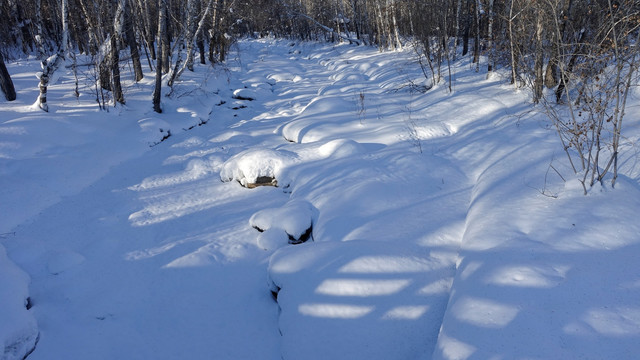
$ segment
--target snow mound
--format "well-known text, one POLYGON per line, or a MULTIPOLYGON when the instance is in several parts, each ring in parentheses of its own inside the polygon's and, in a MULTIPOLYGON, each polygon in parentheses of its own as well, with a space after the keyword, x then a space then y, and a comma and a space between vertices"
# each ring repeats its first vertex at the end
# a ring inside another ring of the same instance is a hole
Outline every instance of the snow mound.
POLYGON ((309 132, 315 129, 328 124, 334 125, 339 122, 343 127, 349 118, 355 118, 355 106, 354 102, 344 99, 343 96, 322 96, 314 99, 307 105, 298 117, 283 127, 282 132, 283 137, 288 141, 300 143, 320 140, 317 135, 308 139, 304 139, 309 132))
POLYGON ((280 208, 276 208, 264 209, 254 214, 250 219, 250 225, 262 233, 258 240, 259 245, 267 250, 272 249, 278 244, 285 244, 288 242, 294 244, 302 243, 312 237, 312 228, 318 216, 318 211, 311 203, 301 200, 292 200, 280 208), (279 236, 284 237, 285 241, 275 240, 275 236, 279 236), (278 232, 268 230, 279 229, 278 232))
POLYGON ((28 297, 28 286, 30 281, 28 275, 21 270, 14 264, 9 259, 4 248, 0 244, 0 359, 5 360, 23 359, 27 355, 35 348, 38 338, 38 331, 36 322, 31 313, 27 310, 26 305, 28 297))
POLYGON ((271 290, 281 308, 279 325, 282 336, 282 359, 418 359, 430 355, 435 345, 441 319, 446 307, 451 281, 449 263, 430 255, 426 249, 414 245, 355 240, 343 242, 316 242, 281 248, 270 258, 269 271, 271 290))
POLYGON ((257 239, 257 243, 259 247, 267 251, 275 250, 288 244, 289 240, 288 235, 282 229, 274 228, 260 233, 257 239))
POLYGON ((290 73, 275 73, 273 74, 267 75, 267 79, 271 81, 270 83, 274 84, 278 82, 297 82, 303 79, 299 75, 295 75, 290 73))
POLYGON ((141 141, 146 144, 150 146, 156 145, 171 134, 171 125, 167 122, 163 120, 156 118, 150 117, 152 118, 145 118, 138 120, 138 124, 142 132, 141 141))
POLYGON ((251 101, 257 99, 256 92, 250 89, 246 88, 242 88, 240 89, 236 89, 233 93, 233 97, 234 99, 251 101))
POLYGON ((284 168, 297 161, 297 155, 291 152, 281 150, 261 149, 250 149, 234 156, 228 160, 223 164, 220 176, 222 181, 225 182, 236 180, 246 187, 250 187, 262 184, 271 178, 272 185, 277 185, 277 179, 284 168))
POLYGON ((337 139, 329 142, 321 146, 318 150, 321 156, 326 157, 331 157, 342 158, 362 153, 366 150, 363 145, 353 140, 347 139, 337 139))

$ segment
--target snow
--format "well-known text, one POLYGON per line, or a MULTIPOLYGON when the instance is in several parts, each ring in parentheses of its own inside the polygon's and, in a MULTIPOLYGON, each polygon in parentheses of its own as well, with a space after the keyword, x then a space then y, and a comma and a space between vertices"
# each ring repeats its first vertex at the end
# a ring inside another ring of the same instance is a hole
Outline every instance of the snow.
POLYGON ((259 177, 269 177, 278 179, 281 172, 285 167, 296 161, 296 154, 280 150, 262 149, 251 149, 236 155, 224 163, 220 175, 223 182, 235 180, 244 185, 251 183, 256 183, 259 177))
POLYGON ((38 330, 36 320, 32 314, 26 309, 28 295, 29 277, 26 273, 17 267, 7 256, 4 247, 0 245, 0 320, 0 359, 20 359, 34 348, 38 340, 38 330))
POLYGON ((287 242, 276 239, 276 237, 283 237, 293 243, 298 242, 303 242, 307 240, 302 238, 305 233, 309 232, 309 236, 313 237, 311 233, 314 224, 318 216, 318 210, 311 204, 305 201, 299 200, 293 200, 278 208, 270 208, 261 210, 253 215, 249 220, 251 226, 261 232, 265 232, 265 235, 261 234, 258 240, 260 246, 268 250, 278 248, 277 244, 282 244, 287 242), (274 231, 277 229, 281 231, 274 231))
POLYGON ((256 99, 257 97, 255 91, 245 88, 241 88, 243 89, 236 89, 233 93, 233 97, 234 99, 245 100, 251 101, 256 99))
POLYGON ((411 49, 385 53, 369 47, 263 39, 239 41, 226 64, 200 66, 184 74, 169 97, 163 88, 162 115, 152 112, 153 73, 137 84, 123 71, 126 104, 99 111, 91 83, 81 84, 79 99, 73 95, 73 74, 62 66, 59 81, 48 88, 49 114, 33 108, 40 62, 33 58, 6 63, 19 93, 16 102, 0 102, 0 337, 1 359, 20 359, 38 342, 29 359, 76 358, 174 359, 178 358, 255 359, 634 359, 640 351, 640 224, 640 168, 637 161, 639 94, 634 92, 628 103, 617 188, 599 184, 584 194, 546 117, 532 105, 527 90, 515 91, 499 73, 488 79, 465 59, 452 64, 454 93, 439 85, 422 94, 406 84, 426 84, 411 49), (276 178, 277 187, 244 188, 262 178, 276 178), (296 246, 290 242, 312 227, 312 240, 296 246))
POLYGON ((449 280, 452 264, 446 259, 434 256, 420 246, 410 245, 389 246, 385 243, 362 240, 344 242, 319 242, 285 247, 277 251, 270 259, 269 273, 273 288, 280 288, 277 298, 281 308, 279 327, 282 337, 282 353, 284 359, 427 359, 433 349, 439 328, 440 315, 446 306, 449 284, 438 283, 443 279, 449 280), (436 286, 444 291, 433 291, 436 286))

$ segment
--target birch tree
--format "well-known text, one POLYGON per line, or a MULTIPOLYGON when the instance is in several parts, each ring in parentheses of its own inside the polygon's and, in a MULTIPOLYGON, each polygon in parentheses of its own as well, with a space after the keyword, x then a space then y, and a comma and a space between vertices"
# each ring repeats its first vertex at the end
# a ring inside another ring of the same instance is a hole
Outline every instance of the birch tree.
POLYGON ((186 39, 187 47, 187 57, 183 65, 172 77, 169 86, 171 86, 175 80, 179 79, 184 70, 187 69, 191 71, 194 71, 195 44, 198 38, 202 33, 208 16, 209 10, 212 6, 213 0, 210 0, 204 12, 196 24, 195 19, 196 14, 193 13, 194 5, 195 0, 190 0, 188 6, 188 12, 192 13, 193 18, 188 22, 186 39), (189 9, 192 5, 193 8, 189 9))
POLYGON ((138 47, 136 40, 135 32, 133 24, 133 8, 130 1, 125 1, 124 21, 125 35, 130 51, 133 65, 135 80, 137 82, 143 79, 144 76, 140 59, 140 55, 138 47))
POLYGON ((124 104, 125 101, 122 89, 120 74, 119 41, 122 36, 124 25, 124 16, 126 4, 126 0, 118 0, 116 12, 115 13, 112 32, 110 36, 110 55, 109 59, 111 67, 111 77, 113 85, 113 90, 114 100, 119 103, 124 104))
POLYGON ((42 61, 41 65, 42 71, 36 74, 40 81, 39 86, 40 93, 36 102, 39 108, 46 112, 48 112, 47 94, 49 83, 56 70, 64 61, 64 57, 69 51, 69 26, 68 22, 69 16, 69 5, 68 0, 62 0, 61 4, 62 22, 62 36, 61 45, 57 53, 42 61))

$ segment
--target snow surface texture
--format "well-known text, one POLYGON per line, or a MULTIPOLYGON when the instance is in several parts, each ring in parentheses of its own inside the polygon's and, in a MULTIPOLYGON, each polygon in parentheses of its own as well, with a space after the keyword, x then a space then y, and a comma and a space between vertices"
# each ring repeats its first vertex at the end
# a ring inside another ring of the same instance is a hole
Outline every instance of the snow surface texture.
POLYGON ((437 338, 442 313, 446 307, 451 280, 452 265, 447 257, 441 258, 425 252, 423 248, 413 245, 390 246, 384 242, 355 240, 346 242, 328 242, 305 244, 283 248, 271 258, 269 269, 273 292, 277 292, 277 300, 282 308, 279 325, 282 336, 282 355, 286 359, 427 359, 433 350, 433 343, 425 340, 437 338))
POLYGON ((35 58, 7 63, 19 95, 15 103, 0 102, 0 243, 9 257, 0 256, 0 282, 17 290, 0 289, 0 311, 0 340, 8 360, 22 357, 5 349, 27 349, 41 333, 38 345, 28 359, 315 359, 635 359, 640 351, 640 241, 637 214, 640 209, 640 166, 636 162, 640 89, 629 99, 618 188, 593 188, 587 197, 576 187, 556 136, 545 117, 532 110, 527 91, 514 91, 499 75, 488 79, 465 59, 452 64, 454 93, 437 85, 424 95, 405 85, 425 81, 410 49, 391 53, 355 46, 260 40, 239 42, 225 67, 196 66, 195 73, 185 73, 170 97, 162 96, 163 114, 151 111, 153 73, 136 85, 124 71, 127 105, 99 111, 89 83, 77 100, 73 94, 73 75, 66 71, 48 90, 49 114, 31 107, 38 93, 33 76, 40 66, 35 58), (248 183, 260 177, 276 177, 279 187, 244 188, 235 181, 248 183), (312 224, 313 242, 290 246, 288 238, 312 224), (567 179, 566 183, 549 168, 550 163, 567 179), (29 295, 34 306, 26 311, 24 300, 29 295))

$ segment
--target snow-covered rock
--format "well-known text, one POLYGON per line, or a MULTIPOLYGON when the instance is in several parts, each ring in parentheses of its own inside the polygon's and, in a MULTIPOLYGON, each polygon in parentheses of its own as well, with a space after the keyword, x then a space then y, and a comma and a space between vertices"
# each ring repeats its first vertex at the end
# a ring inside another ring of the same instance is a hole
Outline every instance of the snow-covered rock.
POLYGON ((258 244, 262 247, 268 250, 273 249, 279 244, 283 245, 287 243, 298 244, 306 241, 312 237, 313 225, 318 217, 318 211, 313 205, 308 202, 300 200, 293 200, 286 204, 280 208, 274 208, 264 209, 254 214, 250 219, 250 225, 262 233, 258 240, 258 244), (285 241, 275 240, 276 236, 283 237, 285 241), (281 231, 271 231, 278 228, 281 231))
POLYGON ((220 176, 222 181, 225 182, 236 180, 246 187, 253 187, 263 185, 269 185, 278 186, 277 180, 280 173, 287 166, 297 161, 297 155, 291 152, 281 150, 263 149, 250 149, 234 156, 228 160, 223 164, 220 176))
POLYGON ((236 89, 233 93, 233 97, 234 99, 251 101, 256 99, 257 98, 256 93, 255 91, 247 88, 242 88, 240 89, 236 89))

